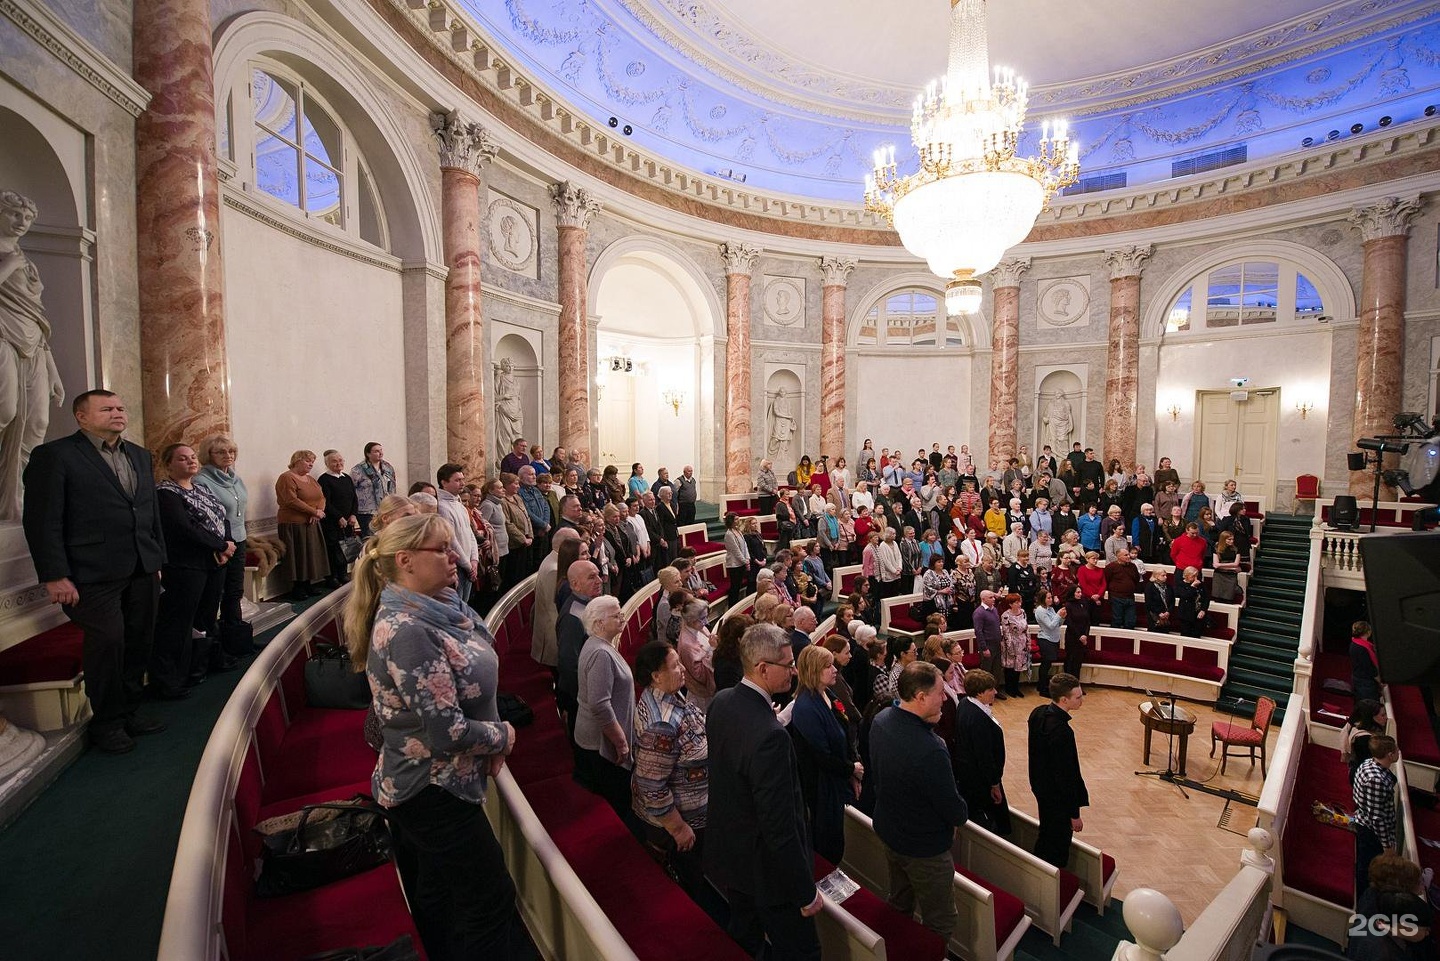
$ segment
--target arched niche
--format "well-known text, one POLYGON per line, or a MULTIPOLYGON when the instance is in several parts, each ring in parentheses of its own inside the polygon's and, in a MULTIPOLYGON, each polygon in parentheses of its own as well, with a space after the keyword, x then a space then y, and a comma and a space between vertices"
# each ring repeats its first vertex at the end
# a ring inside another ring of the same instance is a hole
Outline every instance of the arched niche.
MULTIPOLYGON (((36 221, 19 243, 44 285, 42 301, 51 330, 50 346, 68 399, 98 384, 97 340, 93 320, 93 234, 87 228, 88 204, 84 167, 84 141, 81 135, 42 106, 0 84, 0 171, 0 190, 14 191, 31 200, 37 207, 36 221)), ((75 424, 66 409, 47 402, 35 413, 48 418, 46 440, 72 432, 75 424)))
POLYGON ((763 456, 774 462, 777 476, 783 479, 795 466, 804 452, 805 422, 805 390, 802 372, 793 367, 767 366, 765 386, 764 416, 761 422, 763 433, 763 456))
POLYGON ((535 332, 517 330, 499 336, 492 349, 492 388, 489 395, 492 400, 492 451, 497 465, 510 451, 516 437, 523 437, 532 443, 552 448, 556 445, 542 435, 540 408, 543 371, 538 359, 538 344, 531 344, 530 336, 539 337, 535 332))
POLYGON ((1084 442, 1086 435, 1086 387, 1088 372, 1088 365, 1074 365, 1067 367, 1036 367, 1037 396, 1032 451, 1038 454, 1045 444, 1050 444, 1057 459, 1064 457, 1076 441, 1084 442), (1057 430, 1064 428, 1046 421, 1059 422, 1064 420, 1067 406, 1071 430, 1066 441, 1057 436, 1057 430))
POLYGON ((703 496, 718 489, 715 354, 724 314, 713 286, 695 261, 678 247, 658 238, 634 236, 618 240, 599 254, 589 277, 597 321, 595 361, 598 422, 597 461, 625 466, 637 461, 645 465, 650 477, 663 465, 675 476, 686 465, 694 466, 701 481, 703 496))

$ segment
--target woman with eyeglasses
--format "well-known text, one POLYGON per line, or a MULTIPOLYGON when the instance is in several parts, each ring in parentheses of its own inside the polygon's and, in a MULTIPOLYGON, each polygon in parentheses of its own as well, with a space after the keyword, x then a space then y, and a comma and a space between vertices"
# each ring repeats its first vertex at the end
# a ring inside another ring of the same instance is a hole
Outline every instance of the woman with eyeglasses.
POLYGON ((398 850, 397 861, 421 938, 429 957, 518 959, 532 955, 516 906, 516 892, 483 806, 489 779, 499 773, 517 738, 513 727, 499 718, 496 700, 499 663, 490 634, 455 591, 456 565, 449 522, 437 514, 395 518, 368 542, 356 563, 344 620, 351 659, 367 672, 383 745, 371 785, 374 798, 389 811, 398 850))

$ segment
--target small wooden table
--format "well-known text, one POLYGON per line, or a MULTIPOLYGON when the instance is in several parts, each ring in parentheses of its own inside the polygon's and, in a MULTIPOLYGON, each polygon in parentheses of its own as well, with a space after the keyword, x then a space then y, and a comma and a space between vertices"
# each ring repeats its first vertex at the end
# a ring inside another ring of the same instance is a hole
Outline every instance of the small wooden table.
POLYGON ((1144 730, 1143 763, 1149 765, 1153 733, 1157 732, 1166 739, 1173 733, 1178 742, 1177 773, 1181 776, 1186 776, 1188 738, 1194 732, 1197 716, 1176 705, 1173 701, 1156 703, 1148 700, 1139 704, 1139 712, 1144 730))

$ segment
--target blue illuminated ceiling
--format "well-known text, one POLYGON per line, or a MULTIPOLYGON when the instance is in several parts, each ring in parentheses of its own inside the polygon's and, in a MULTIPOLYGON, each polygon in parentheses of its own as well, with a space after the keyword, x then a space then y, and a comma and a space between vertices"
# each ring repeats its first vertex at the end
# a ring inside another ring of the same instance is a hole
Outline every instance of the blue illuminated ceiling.
MULTIPOLYGON (((460 0, 497 51, 571 107, 603 128, 612 116, 639 149, 700 172, 742 179, 750 189, 835 201, 858 201, 874 147, 891 142, 910 155, 909 102, 926 79, 944 71, 946 0, 710 0, 460 0)), ((1156 17, 1152 0, 1088 0, 1083 13, 1057 18, 1055 0, 1011 0, 990 7, 992 61, 1013 67, 1032 81, 1030 136, 1043 116, 1068 116, 1081 147, 1082 177, 1123 174, 1127 186, 1150 183, 1217 165, 1211 154, 1230 148, 1227 159, 1260 160, 1301 149, 1305 137, 1317 143, 1349 137, 1354 123, 1370 134, 1386 116, 1394 126, 1421 118, 1426 107, 1440 101, 1440 5, 1418 0, 1352 0, 1317 7, 1303 0, 1194 0, 1156 17)))

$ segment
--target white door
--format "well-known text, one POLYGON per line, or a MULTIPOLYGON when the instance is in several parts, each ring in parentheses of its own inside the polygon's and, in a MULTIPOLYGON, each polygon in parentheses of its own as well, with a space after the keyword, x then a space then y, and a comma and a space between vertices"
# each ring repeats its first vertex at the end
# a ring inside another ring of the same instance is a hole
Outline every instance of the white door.
MULTIPOLYGON (((610 375, 599 400, 598 464, 629 464, 635 460, 635 417, 634 378, 622 375, 610 375)), ((628 470, 621 473, 628 476, 628 470)))
POLYGON ((1243 400, 1234 398, 1231 391, 1201 391, 1197 397, 1196 462, 1198 466, 1196 477, 1205 483, 1208 490, 1217 491, 1226 480, 1235 479, 1242 493, 1261 495, 1273 501, 1280 393, 1278 388, 1248 389, 1243 400))

